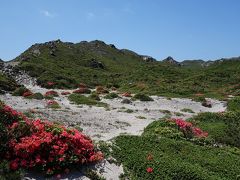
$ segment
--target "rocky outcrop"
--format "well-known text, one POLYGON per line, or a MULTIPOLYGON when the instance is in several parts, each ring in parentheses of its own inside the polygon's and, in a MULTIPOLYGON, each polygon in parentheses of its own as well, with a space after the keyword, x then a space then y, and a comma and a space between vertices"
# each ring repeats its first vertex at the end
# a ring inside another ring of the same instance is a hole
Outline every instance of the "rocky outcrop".
POLYGON ((143 55, 141 55, 141 59, 142 57, 143 61, 148 62, 156 62, 156 59, 152 58, 154 57, 143 55))
POLYGON ((180 65, 180 63, 175 60, 175 59, 170 56, 169 55, 166 59, 162 60, 162 62, 174 65, 180 65))
POLYGON ((20 86, 21 84, 28 85, 36 85, 37 83, 35 78, 29 76, 26 72, 21 70, 16 66, 11 65, 11 63, 3 63, 3 64, 0 69, 0 72, 15 80, 20 86))

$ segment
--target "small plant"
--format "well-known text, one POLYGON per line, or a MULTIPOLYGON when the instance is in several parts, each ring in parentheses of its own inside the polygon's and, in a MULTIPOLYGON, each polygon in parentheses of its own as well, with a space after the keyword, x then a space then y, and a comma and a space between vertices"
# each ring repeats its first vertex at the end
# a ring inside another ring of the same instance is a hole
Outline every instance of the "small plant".
POLYGON ((171 115, 171 112, 168 110, 159 110, 160 112, 168 115, 171 115))
POLYGON ((74 91, 73 92, 73 93, 82 94, 90 94, 91 92, 91 90, 87 88, 80 88, 74 91))
POLYGON ((173 113, 177 116, 184 116, 184 114, 179 112, 175 112, 173 113))
POLYGON ((183 112, 194 113, 194 111, 190 109, 186 108, 180 110, 183 112))
POLYGON ((142 116, 136 116, 136 118, 141 119, 146 119, 146 117, 142 116))
POLYGON ((53 91, 48 91, 45 93, 45 97, 53 96, 54 97, 58 97, 59 96, 57 92, 52 90, 53 91))
POLYGON ((135 95, 134 95, 133 99, 136 99, 142 101, 152 101, 154 100, 150 97, 144 94, 140 93, 139 93, 135 95))
POLYGON ((45 98, 44 97, 41 93, 35 93, 30 97, 33 99, 41 100, 45 98))
POLYGON ((135 111, 131 109, 128 109, 123 112, 129 113, 133 113, 135 111))
POLYGON ((61 95, 67 95, 72 94, 70 92, 66 91, 62 92, 61 91, 61 95))
POLYGON ((110 93, 108 94, 103 98, 108 99, 114 99, 120 97, 115 93, 110 93))
POLYGON ((107 107, 107 104, 105 103, 99 102, 83 95, 77 94, 70 94, 72 95, 68 96, 68 98, 71 102, 75 102, 74 103, 79 105, 80 104, 92 105, 104 107, 107 107))
POLYGON ((50 108, 57 109, 61 108, 57 101, 51 100, 50 99, 47 103, 47 106, 50 108))
POLYGON ((99 101, 101 100, 98 94, 94 93, 93 93, 88 97, 94 100, 99 101))
POLYGON ((102 86, 97 86, 96 89, 96 93, 101 94, 108 94, 109 92, 107 89, 102 86))
POLYGON ((22 96, 25 97, 30 97, 34 94, 30 91, 25 91, 22 96))
POLYGON ((28 89, 23 86, 18 88, 13 92, 13 94, 11 95, 16 96, 23 96, 24 93, 30 91, 28 89))

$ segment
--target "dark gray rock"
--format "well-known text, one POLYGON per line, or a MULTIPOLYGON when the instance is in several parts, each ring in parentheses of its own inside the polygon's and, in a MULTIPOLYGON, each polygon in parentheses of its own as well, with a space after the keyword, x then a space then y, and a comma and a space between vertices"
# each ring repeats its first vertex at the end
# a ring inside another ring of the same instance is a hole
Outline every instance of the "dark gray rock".
POLYGON ((127 99, 123 99, 121 102, 121 103, 126 104, 131 104, 133 102, 131 100, 127 99))
POLYGON ((209 101, 206 100, 202 102, 202 106, 210 108, 212 108, 212 103, 209 101))

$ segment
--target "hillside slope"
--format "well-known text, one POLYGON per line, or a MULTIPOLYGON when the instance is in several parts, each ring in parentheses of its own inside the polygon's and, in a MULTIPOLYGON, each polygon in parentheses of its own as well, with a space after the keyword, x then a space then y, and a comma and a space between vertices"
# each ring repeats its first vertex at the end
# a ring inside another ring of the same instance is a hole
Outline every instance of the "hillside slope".
POLYGON ((103 42, 98 40, 89 42, 84 41, 75 44, 64 42, 57 40, 31 46, 31 47, 11 62, 17 62, 19 68, 26 71, 32 76, 37 78, 38 84, 47 87, 47 82, 54 82, 56 88, 75 88, 80 83, 85 83, 90 86, 103 85, 120 87, 121 91, 144 92, 167 96, 192 96, 197 93, 203 93, 212 96, 222 96, 228 93, 237 93, 239 90, 229 90, 233 85, 234 87, 238 84, 240 72, 239 69, 240 63, 239 58, 223 60, 220 60, 205 67, 199 66, 199 63, 188 62, 188 68, 170 63, 157 61, 153 57, 139 55, 133 51, 127 50, 122 50, 118 49, 112 44, 108 45, 103 42))

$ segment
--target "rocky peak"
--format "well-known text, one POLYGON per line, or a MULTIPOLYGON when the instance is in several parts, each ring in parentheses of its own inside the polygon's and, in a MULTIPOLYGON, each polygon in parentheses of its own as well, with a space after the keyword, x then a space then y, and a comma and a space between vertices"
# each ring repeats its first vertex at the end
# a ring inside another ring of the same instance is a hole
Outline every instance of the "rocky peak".
POLYGON ((166 63, 179 65, 180 63, 176 61, 173 57, 169 56, 165 59, 161 61, 163 62, 167 62, 166 63))

